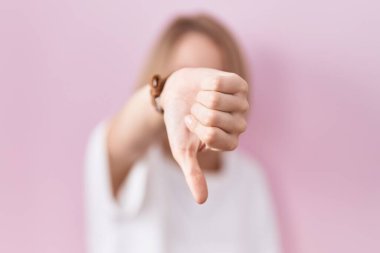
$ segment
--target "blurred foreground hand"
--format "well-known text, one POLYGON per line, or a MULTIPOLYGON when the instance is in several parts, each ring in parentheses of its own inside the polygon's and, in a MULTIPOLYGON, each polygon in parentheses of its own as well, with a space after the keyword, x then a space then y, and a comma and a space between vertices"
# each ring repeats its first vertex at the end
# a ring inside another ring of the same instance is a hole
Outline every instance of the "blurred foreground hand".
POLYGON ((197 161, 197 153, 204 150, 223 151, 230 151, 235 149, 238 144, 239 135, 246 130, 247 123, 246 118, 246 114, 249 108, 248 97, 248 85, 246 81, 236 74, 221 71, 213 69, 201 68, 184 68, 175 72, 168 78, 161 96, 161 105, 164 110, 164 120, 169 140, 170 147, 174 158, 180 166, 185 176, 188 185, 195 200, 199 203, 204 203, 207 199, 208 193, 206 181, 203 173, 197 161))

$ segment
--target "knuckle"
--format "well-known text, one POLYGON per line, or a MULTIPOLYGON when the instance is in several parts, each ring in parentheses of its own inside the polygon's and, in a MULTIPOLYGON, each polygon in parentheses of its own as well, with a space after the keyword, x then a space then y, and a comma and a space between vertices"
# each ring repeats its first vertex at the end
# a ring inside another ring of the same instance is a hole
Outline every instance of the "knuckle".
POLYGON ((246 120, 243 119, 239 125, 239 127, 238 132, 241 133, 245 131, 246 131, 247 127, 247 124, 246 120))
POLYGON ((249 86, 247 82, 248 81, 246 81, 243 79, 242 78, 241 87, 242 91, 246 92, 247 94, 249 90, 249 86))
POLYGON ((228 143, 228 144, 226 148, 227 148, 227 151, 232 151, 236 149, 238 145, 238 139, 236 136, 229 142, 228 143))
POLYGON ((192 146, 190 147, 184 145, 180 145, 180 146, 176 148, 177 152, 178 153, 182 155, 183 154, 187 154, 185 155, 191 156, 197 153, 197 152, 196 148, 192 146))
POLYGON ((209 146, 214 146, 212 145, 216 142, 217 134, 217 133, 215 129, 214 129, 211 128, 207 130, 204 137, 204 142, 209 146))
POLYGON ((218 96, 215 94, 211 94, 209 97, 209 106, 214 109, 214 108, 218 107, 218 106, 220 102, 219 96, 218 96))
POLYGON ((219 89, 220 91, 222 83, 220 77, 215 77, 217 78, 214 78, 213 82, 214 90, 218 91, 219 89))
POLYGON ((241 109, 243 112, 247 112, 249 110, 250 106, 249 102, 246 100, 242 103, 241 108, 241 109))
POLYGON ((247 127, 247 123, 246 118, 241 114, 237 114, 239 115, 234 115, 234 123, 233 132, 238 135, 246 131, 247 127))
POLYGON ((217 117, 216 113, 212 112, 210 112, 207 116, 205 122, 206 125, 208 126, 212 126, 216 125, 217 121, 217 117))

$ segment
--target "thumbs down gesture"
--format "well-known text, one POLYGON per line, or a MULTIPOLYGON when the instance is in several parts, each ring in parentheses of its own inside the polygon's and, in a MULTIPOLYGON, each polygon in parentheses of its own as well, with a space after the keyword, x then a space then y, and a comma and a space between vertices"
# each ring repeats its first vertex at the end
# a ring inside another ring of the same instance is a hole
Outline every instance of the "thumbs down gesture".
POLYGON ((204 150, 223 151, 230 151, 235 149, 238 145, 239 135, 245 131, 247 126, 246 115, 249 108, 248 97, 248 85, 246 81, 236 74, 207 68, 183 68, 173 73, 167 80, 160 99, 161 105, 164 110, 164 120, 168 136, 170 147, 174 158, 182 169, 187 183, 196 202, 200 204, 204 203, 207 199, 208 193, 206 180, 197 160, 197 153, 204 150))

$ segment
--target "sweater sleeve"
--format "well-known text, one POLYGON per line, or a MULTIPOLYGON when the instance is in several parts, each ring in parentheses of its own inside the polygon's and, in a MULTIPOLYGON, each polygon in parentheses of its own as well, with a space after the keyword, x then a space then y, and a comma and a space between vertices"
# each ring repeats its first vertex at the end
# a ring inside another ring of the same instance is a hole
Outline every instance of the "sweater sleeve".
POLYGON ((127 178, 122 186, 119 198, 115 199, 112 193, 108 155, 106 147, 106 142, 107 122, 102 122, 95 127, 90 136, 87 147, 85 159, 85 197, 87 248, 87 252, 95 253, 110 252, 115 252, 113 248, 117 245, 115 235, 118 234, 112 231, 118 227, 114 225, 121 218, 133 219, 134 216, 138 214, 141 209, 146 191, 147 175, 147 170, 146 161, 142 159, 134 164, 127 178))

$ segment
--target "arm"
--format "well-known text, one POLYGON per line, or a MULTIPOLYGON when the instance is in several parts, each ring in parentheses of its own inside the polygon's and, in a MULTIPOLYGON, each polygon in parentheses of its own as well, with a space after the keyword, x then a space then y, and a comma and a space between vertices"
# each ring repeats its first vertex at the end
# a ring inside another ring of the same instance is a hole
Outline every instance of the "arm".
POLYGON ((119 113, 116 114, 111 120, 108 128, 107 141, 107 146, 113 195, 116 197, 121 186, 133 164, 143 155, 153 140, 163 132, 164 126, 163 116, 156 112, 154 108, 151 104, 149 86, 144 86, 134 93, 130 100, 126 103, 119 113))
POLYGON ((197 160, 197 153, 201 150, 226 151, 235 149, 238 144, 239 135, 246 130, 246 113, 249 107, 247 98, 248 90, 248 84, 238 75, 213 69, 201 68, 183 68, 170 75, 161 94, 161 105, 164 110, 164 117, 156 112, 150 101, 149 87, 147 86, 138 90, 120 112, 112 120, 108 131, 107 146, 109 155, 112 186, 114 196, 116 196, 119 189, 134 162, 142 156, 152 141, 166 128, 170 146, 173 156, 181 168, 195 200, 199 203, 205 202, 208 194, 206 181, 197 160))

